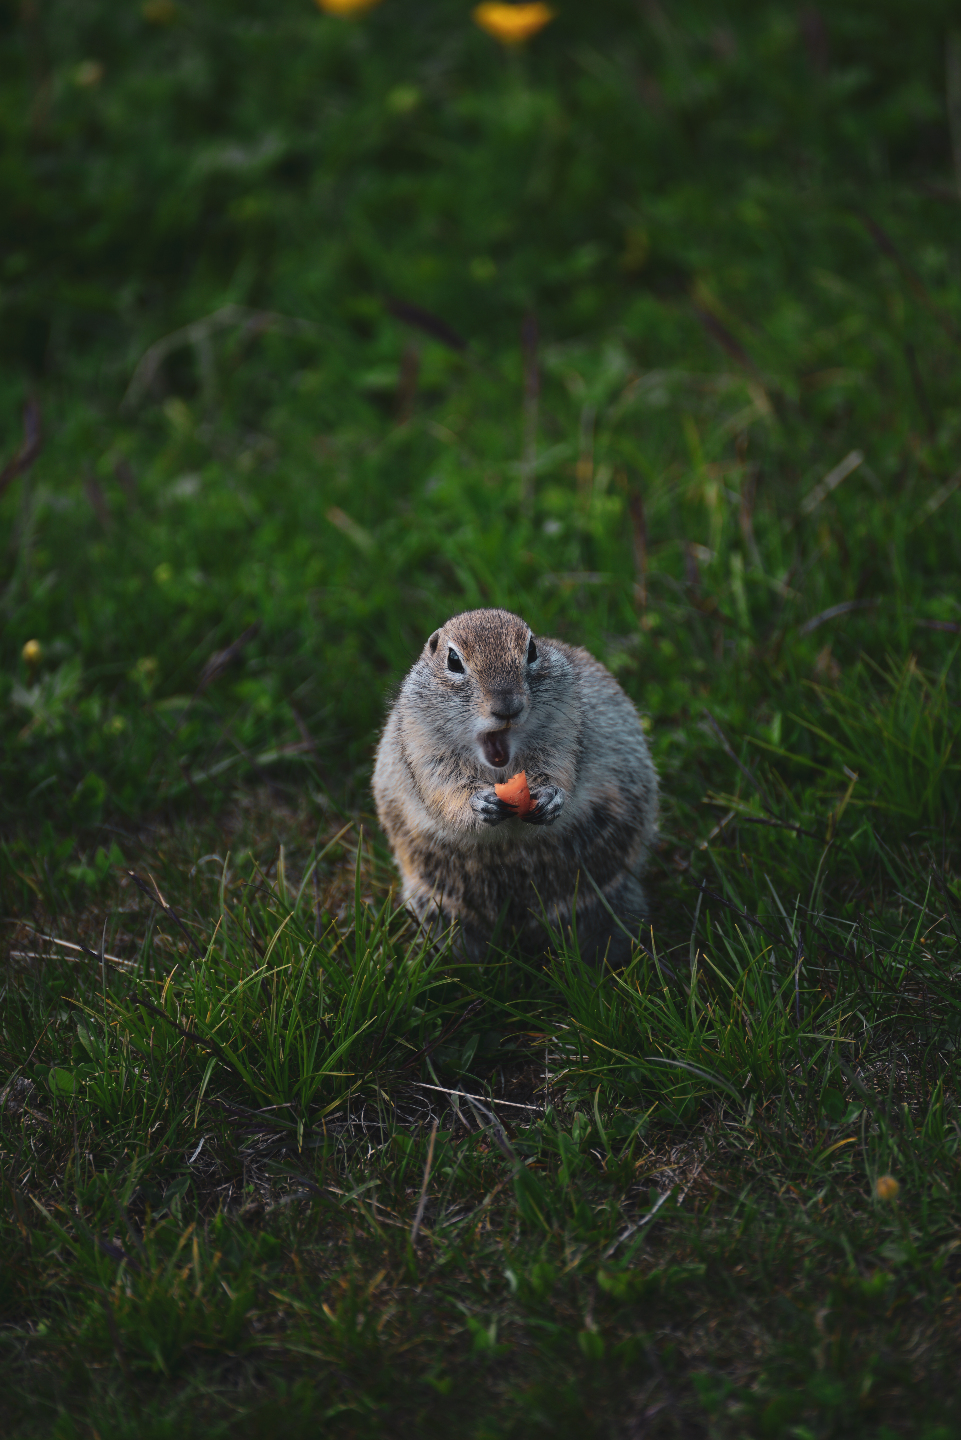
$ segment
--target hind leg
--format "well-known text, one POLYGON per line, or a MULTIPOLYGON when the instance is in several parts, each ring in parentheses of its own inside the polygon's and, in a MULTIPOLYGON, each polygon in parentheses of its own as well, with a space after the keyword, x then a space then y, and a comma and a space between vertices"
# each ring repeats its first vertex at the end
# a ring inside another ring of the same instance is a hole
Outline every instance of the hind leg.
MULTIPOLYGON (((607 966, 614 969, 622 969, 640 947, 648 950, 650 943, 650 931, 646 898, 639 882, 632 875, 606 895, 610 911, 595 897, 592 906, 578 906, 577 924, 578 946, 581 957, 587 964, 607 966)), ((672 975, 670 968, 661 964, 667 975, 672 975)))
POLYGON ((437 956, 447 951, 452 961, 466 961, 473 964, 482 964, 488 957, 491 937, 487 933, 449 913, 442 907, 432 904, 417 904, 415 900, 410 900, 407 908, 421 926, 421 936, 427 940, 433 953, 437 956))

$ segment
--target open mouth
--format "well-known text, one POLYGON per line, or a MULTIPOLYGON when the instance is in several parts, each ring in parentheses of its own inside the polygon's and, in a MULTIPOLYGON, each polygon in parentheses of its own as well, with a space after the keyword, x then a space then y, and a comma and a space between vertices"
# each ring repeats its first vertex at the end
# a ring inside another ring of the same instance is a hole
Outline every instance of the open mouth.
POLYGON ((509 726, 501 730, 484 733, 481 737, 481 745, 487 762, 494 768, 503 768, 507 765, 510 758, 510 747, 508 739, 509 726))

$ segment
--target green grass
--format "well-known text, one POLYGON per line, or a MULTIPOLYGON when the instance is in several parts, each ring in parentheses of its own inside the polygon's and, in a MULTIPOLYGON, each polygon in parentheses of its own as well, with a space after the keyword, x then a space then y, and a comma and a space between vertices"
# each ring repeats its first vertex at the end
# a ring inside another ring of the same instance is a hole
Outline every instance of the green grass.
POLYGON ((0 494, 0 894, 2 901, 0 1424, 15 1437, 503 1435, 949 1439, 958 1426, 961 683, 959 184, 961 89, 950 5, 729 6, 608 4, 564 11, 522 54, 505 55, 448 0, 384 4, 352 24, 309 5, 49 3, 1 10, 0 455, 18 451, 25 403, 40 406, 43 450, 0 494), (665 797, 649 927, 625 970, 599 978, 566 948, 550 966, 504 958, 480 971, 427 948, 398 903, 368 794, 373 745, 388 697, 433 627, 457 608, 504 604, 608 663, 645 715, 665 797))

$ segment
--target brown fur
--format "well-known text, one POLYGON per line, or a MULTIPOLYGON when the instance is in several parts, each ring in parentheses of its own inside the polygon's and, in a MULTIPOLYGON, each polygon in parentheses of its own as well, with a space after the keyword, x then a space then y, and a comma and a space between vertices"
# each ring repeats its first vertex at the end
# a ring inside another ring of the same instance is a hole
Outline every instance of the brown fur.
POLYGON ((570 927, 575 895, 578 940, 584 957, 625 958, 629 943, 599 901, 584 871, 590 874, 617 915, 636 935, 645 907, 640 877, 657 822, 657 779, 636 710, 610 673, 585 650, 533 635, 523 619, 502 610, 478 610, 455 616, 431 637, 405 681, 387 720, 378 750, 373 783, 378 813, 404 880, 404 899, 419 917, 438 926, 458 921, 465 952, 481 959, 500 919, 505 941, 514 932, 528 952, 545 949, 542 911, 555 929, 570 927), (493 785, 524 769, 537 809, 522 821, 494 797, 493 785), (461 671, 449 667, 451 651, 461 671))

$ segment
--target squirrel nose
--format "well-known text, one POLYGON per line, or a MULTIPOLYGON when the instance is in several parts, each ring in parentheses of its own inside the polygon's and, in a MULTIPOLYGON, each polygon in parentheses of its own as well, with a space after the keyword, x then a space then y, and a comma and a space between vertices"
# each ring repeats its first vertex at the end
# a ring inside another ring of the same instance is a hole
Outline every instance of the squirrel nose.
POLYGON ((523 712, 524 704, 524 698, 508 693, 499 693, 491 696, 491 705, 490 712, 493 718, 505 721, 511 721, 523 712))

